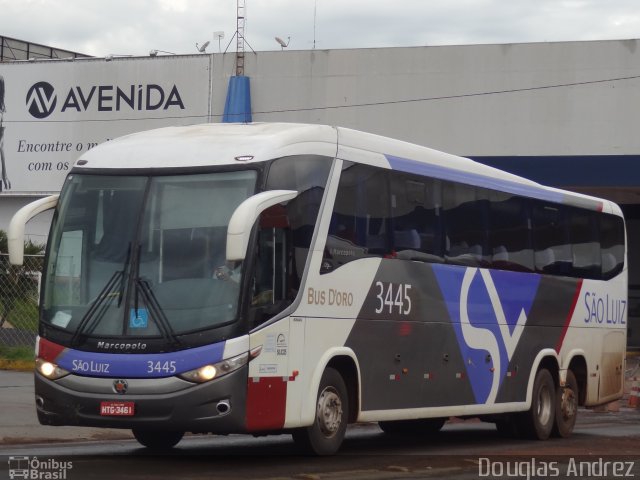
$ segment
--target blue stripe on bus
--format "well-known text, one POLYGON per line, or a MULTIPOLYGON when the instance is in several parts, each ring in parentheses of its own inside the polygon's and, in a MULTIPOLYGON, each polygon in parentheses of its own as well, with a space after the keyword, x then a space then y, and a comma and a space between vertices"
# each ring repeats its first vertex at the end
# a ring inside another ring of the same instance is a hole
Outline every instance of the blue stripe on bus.
POLYGON ((225 342, 220 342, 215 344, 184 350, 166 353, 150 354, 121 354, 90 352, 69 349, 65 349, 55 361, 62 368, 75 374, 96 377, 153 378, 167 377, 187 372, 208 364, 217 363, 223 359, 225 342))
POLYGON ((476 403, 483 404, 487 402, 492 386, 494 375, 499 375, 500 386, 504 380, 513 355, 523 332, 517 328, 520 317, 524 314, 522 326, 525 325, 538 291, 541 276, 537 274, 492 270, 490 274, 506 324, 508 331, 504 333, 498 322, 498 315, 492 302, 487 285, 478 269, 434 264, 432 267, 441 290, 457 338, 461 353, 466 362, 466 372, 472 387, 476 403), (467 344, 462 323, 468 320, 472 332, 490 332, 496 343, 500 356, 499 363, 488 356, 489 350, 475 348, 467 344), (466 293, 467 304, 462 306, 461 299, 463 292, 463 278, 468 271, 476 271, 466 293), (462 307, 466 308, 468 318, 463 319, 461 312, 462 307), (508 343, 512 346, 513 351, 509 351, 508 343))
POLYGON ((556 203, 564 203, 565 195, 559 192, 549 191, 543 188, 516 183, 508 180, 500 179, 469 172, 457 170, 446 167, 424 163, 409 159, 389 155, 385 155, 390 164, 392 169, 420 175, 492 189, 514 194, 548 201, 556 203))

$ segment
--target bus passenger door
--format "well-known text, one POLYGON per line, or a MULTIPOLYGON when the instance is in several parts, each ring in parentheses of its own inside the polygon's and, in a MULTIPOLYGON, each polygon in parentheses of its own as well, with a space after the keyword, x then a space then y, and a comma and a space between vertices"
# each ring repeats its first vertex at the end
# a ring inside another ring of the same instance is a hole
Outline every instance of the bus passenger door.
POLYGON ((292 288, 291 274, 293 259, 291 244, 291 234, 286 209, 281 205, 276 205, 264 211, 260 217, 253 277, 251 288, 251 303, 250 307, 252 326, 255 327, 268 320, 286 308, 294 300, 296 291, 292 288))
MULTIPOLYGON (((252 305, 254 327, 269 320, 281 312, 291 304, 297 295, 298 286, 296 271, 296 261, 289 219, 285 206, 276 205, 264 211, 260 219, 258 239, 258 247, 254 278, 252 305)), ((302 367, 304 336, 304 318, 292 317, 276 323, 276 348, 277 363, 282 364, 284 359, 287 366, 287 376, 294 380, 297 375, 293 371, 299 371, 302 367)))
MULTIPOLYGON (((250 347, 263 346, 259 357, 250 364, 248 400, 247 427, 250 431, 277 430, 287 426, 286 421, 299 419, 302 392, 295 391, 296 379, 301 369, 304 347, 304 319, 299 317, 285 317, 253 332, 250 347)), ((276 205, 262 212, 259 220, 256 249, 250 288, 251 302, 249 309, 249 318, 252 328, 258 327, 279 314, 291 304, 296 294, 296 284, 291 277, 295 262, 291 239, 291 231, 286 210, 282 205, 276 205)))

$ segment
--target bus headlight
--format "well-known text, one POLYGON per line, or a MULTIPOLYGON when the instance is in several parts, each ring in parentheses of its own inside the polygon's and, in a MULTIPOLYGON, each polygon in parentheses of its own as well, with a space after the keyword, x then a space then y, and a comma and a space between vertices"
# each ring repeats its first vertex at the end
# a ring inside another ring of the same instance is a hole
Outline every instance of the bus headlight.
POLYGON ((245 353, 238 356, 213 364, 208 364, 191 371, 185 372, 179 375, 182 378, 189 381, 197 383, 202 383, 221 377, 238 369, 248 363, 248 353, 245 353))
POLYGON ((61 368, 55 364, 47 361, 41 358, 36 358, 36 370, 45 377, 51 380, 55 380, 65 376, 69 374, 69 372, 61 368))

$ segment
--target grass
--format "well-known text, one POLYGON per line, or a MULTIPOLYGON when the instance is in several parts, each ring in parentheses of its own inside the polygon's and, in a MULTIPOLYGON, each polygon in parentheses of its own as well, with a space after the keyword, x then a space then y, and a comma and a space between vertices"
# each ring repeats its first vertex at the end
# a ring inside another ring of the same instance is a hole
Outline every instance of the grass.
POLYGON ((9 360, 19 360, 34 361, 34 350, 31 346, 10 347, 4 346, 0 346, 0 357, 9 360))
POLYGON ((27 298, 19 298, 12 302, 7 318, 7 321, 15 328, 31 332, 38 332, 38 307, 37 302, 27 298))
POLYGON ((32 371, 34 367, 34 351, 32 347, 12 347, 0 346, 0 370, 32 371))

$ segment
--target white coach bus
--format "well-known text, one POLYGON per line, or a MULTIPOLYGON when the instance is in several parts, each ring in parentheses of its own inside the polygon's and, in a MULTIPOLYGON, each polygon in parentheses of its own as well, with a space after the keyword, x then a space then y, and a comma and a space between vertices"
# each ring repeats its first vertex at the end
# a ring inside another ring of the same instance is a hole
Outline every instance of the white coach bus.
POLYGON ((296 441, 315 454, 333 454, 341 446, 348 423, 377 421, 385 432, 434 432, 451 416, 478 416, 508 434, 543 439, 571 434, 579 405, 592 407, 622 396, 627 320, 627 271, 624 221, 619 207, 608 201, 550 188, 466 159, 383 137, 328 125, 258 124, 216 124, 158 129, 109 141, 83 154, 67 177, 61 194, 28 204, 14 216, 9 233, 12 262, 21 263, 24 223, 38 212, 55 207, 43 277, 35 388, 38 417, 42 424, 130 428, 141 444, 154 449, 176 445, 185 433, 292 433, 296 441))

